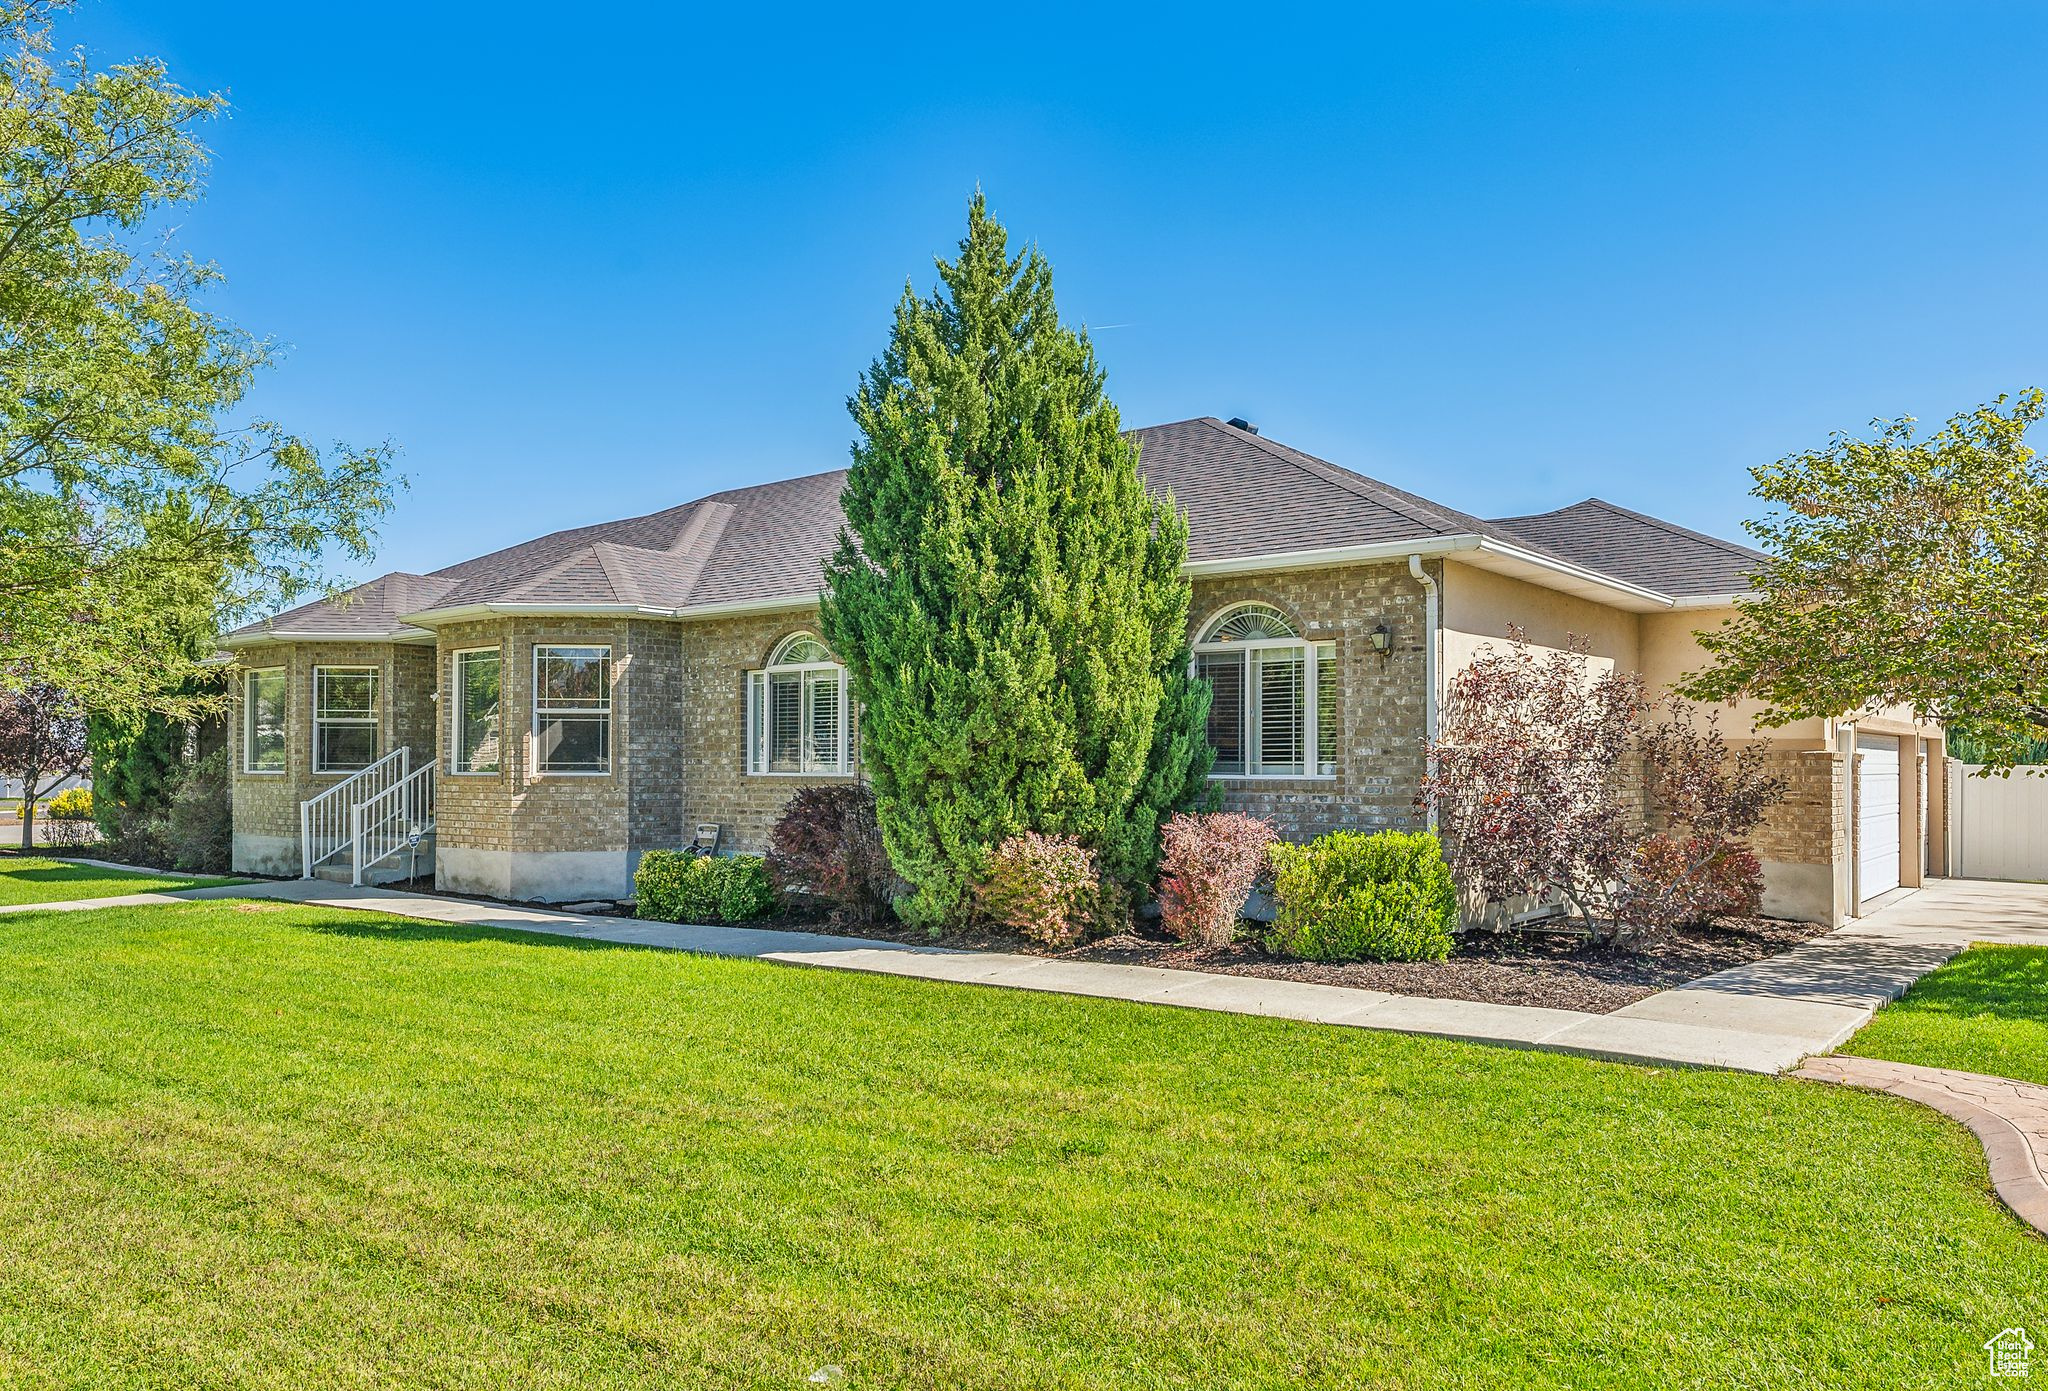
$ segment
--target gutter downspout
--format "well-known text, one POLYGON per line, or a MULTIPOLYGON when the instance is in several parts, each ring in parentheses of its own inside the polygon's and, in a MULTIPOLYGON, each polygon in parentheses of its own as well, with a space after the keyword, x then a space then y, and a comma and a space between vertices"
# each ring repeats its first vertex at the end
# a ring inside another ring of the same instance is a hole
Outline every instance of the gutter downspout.
MULTIPOLYGON (((1425 598, 1425 622, 1424 645, 1425 669, 1425 738, 1427 747, 1432 747, 1437 739, 1438 711, 1438 671, 1439 588, 1436 581, 1426 573, 1420 553, 1411 553, 1408 557, 1410 575, 1423 587, 1425 598)), ((1437 829, 1437 819, 1433 803, 1426 813, 1428 830, 1434 833, 1437 829)), ((1426 754, 1429 764, 1427 771, 1433 773, 1433 754, 1426 754)))

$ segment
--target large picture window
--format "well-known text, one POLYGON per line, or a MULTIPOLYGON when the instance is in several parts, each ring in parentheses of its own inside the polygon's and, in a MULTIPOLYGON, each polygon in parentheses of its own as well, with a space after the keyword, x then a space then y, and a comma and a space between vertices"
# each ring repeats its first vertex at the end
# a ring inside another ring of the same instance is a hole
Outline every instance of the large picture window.
POLYGON ((502 660, 498 648, 458 651, 454 657, 454 772, 462 774, 498 773, 501 767, 501 676, 502 660))
POLYGON ((1216 756, 1211 775, 1222 777, 1330 777, 1335 776, 1339 727, 1339 671, 1333 642, 1306 642, 1284 616, 1266 604, 1247 604, 1228 611, 1211 624, 1195 648, 1194 672, 1214 688, 1207 733, 1216 756))
POLYGON ((285 668, 252 669, 245 674, 244 709, 244 771, 251 773, 283 773, 287 767, 286 714, 288 682, 285 668))
POLYGON ((377 668, 354 666, 319 666, 314 668, 314 772, 319 773, 352 772, 368 766, 376 760, 378 747, 377 668))
POLYGON ((536 645, 534 649, 534 687, 533 726, 536 772, 599 774, 610 772, 611 694, 610 648, 606 645, 536 645))
POLYGON ((852 769, 846 672, 820 640, 810 634, 795 634, 779 643, 764 669, 747 674, 747 769, 752 774, 844 774, 852 769))

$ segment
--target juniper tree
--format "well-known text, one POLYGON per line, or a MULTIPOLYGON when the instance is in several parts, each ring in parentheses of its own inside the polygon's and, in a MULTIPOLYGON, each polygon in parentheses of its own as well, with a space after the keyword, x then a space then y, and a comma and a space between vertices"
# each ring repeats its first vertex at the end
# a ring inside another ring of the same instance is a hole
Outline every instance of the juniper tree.
POLYGON ((861 748, 889 855, 913 891, 897 906, 909 921, 933 927, 958 920, 995 844, 1021 830, 1071 835, 1093 851, 1107 875, 1132 885, 1150 873, 1162 815, 1188 801, 1206 773, 1206 688, 1187 677, 1186 521, 1170 501, 1149 495, 1088 338, 1058 320, 1049 265, 1035 248, 1015 255, 978 193, 955 261, 938 261, 939 286, 926 298, 905 287, 888 345, 848 403, 859 431, 843 502, 847 522, 828 572, 822 623, 862 707, 861 748))

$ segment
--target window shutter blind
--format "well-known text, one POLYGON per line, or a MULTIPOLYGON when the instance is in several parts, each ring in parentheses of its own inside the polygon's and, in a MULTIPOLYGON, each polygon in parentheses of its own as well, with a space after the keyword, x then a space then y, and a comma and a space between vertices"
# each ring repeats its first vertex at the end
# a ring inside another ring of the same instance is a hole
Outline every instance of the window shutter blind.
POLYGON ((807 672, 807 695, 809 705, 805 754, 805 771, 837 771, 840 741, 839 728, 840 721, 839 674, 837 670, 807 672))
POLYGON ((1197 654, 1196 675, 1212 684, 1213 694, 1207 722, 1207 736, 1215 754, 1213 772, 1228 775, 1241 775, 1246 771, 1244 733, 1246 653, 1240 652, 1197 654))
POLYGON ((1337 706, 1340 673, 1336 659, 1334 643, 1316 645, 1316 730, 1318 774, 1335 775, 1340 726, 1337 706))
POLYGON ((1306 718, 1304 701, 1305 655, 1301 648, 1254 650, 1257 700, 1254 758, 1256 774, 1300 774, 1302 770, 1306 718))
POLYGON ((802 771, 803 755, 803 682, 798 673, 772 673, 769 677, 768 704, 768 759, 770 771, 795 772, 802 771))

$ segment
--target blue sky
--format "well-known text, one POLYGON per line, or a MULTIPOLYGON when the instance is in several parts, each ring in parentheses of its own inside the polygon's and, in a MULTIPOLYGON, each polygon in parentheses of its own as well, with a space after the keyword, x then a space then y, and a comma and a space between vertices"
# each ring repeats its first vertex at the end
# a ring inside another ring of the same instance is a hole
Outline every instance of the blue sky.
POLYGON ((188 85, 231 91, 207 201, 180 219, 183 246, 226 270, 221 308, 291 349, 253 404, 314 437, 397 441, 412 487, 387 525, 379 568, 425 570, 551 529, 648 511, 720 488, 842 466, 851 432, 843 401, 881 345, 895 297, 958 239, 977 182, 1009 228, 1049 254, 1065 315, 1091 324, 1126 424, 1244 414, 1273 437, 1483 516, 1541 509, 1596 495, 1728 535, 1748 512, 1746 468, 1887 414, 1936 418, 2048 377, 2041 248, 2048 184, 2039 78, 2048 6, 1963 3, 1582 3, 1356 7, 1311 17, 1244 8, 1143 18, 1090 9, 640 6, 345 7, 212 0, 86 0, 59 32, 109 58, 155 53, 188 85))

